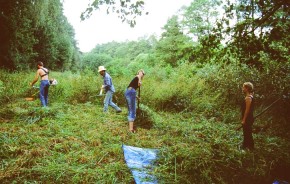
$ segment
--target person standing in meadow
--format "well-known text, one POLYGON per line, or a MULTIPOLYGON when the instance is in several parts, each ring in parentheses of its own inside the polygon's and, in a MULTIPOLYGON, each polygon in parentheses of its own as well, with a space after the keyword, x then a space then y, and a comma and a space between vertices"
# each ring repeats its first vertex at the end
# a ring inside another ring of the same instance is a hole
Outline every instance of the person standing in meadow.
POLYGON ((114 94, 115 90, 112 80, 111 76, 107 73, 105 67, 103 66, 99 66, 98 71, 103 78, 104 82, 103 80, 102 91, 103 89, 106 93, 104 101, 104 106, 103 111, 106 112, 108 111, 108 106, 114 107, 113 108, 117 111, 115 112, 119 113, 123 111, 112 101, 113 97, 113 92, 114 94))
POLYGON ((242 119, 243 135, 244 139, 243 140, 242 149, 246 149, 253 150, 254 148, 254 142, 252 134, 252 126, 254 122, 254 118, 253 114, 254 108, 253 87, 254 88, 252 83, 250 82, 246 82, 243 84, 242 91, 244 92, 245 96, 244 102, 243 102, 241 110, 242 110, 242 119))
POLYGON ((140 69, 137 73, 137 74, 132 80, 128 86, 125 92, 126 101, 127 101, 128 110, 128 114, 129 130, 131 133, 135 133, 134 124, 134 123, 136 116, 136 99, 139 100, 141 100, 137 97, 136 93, 137 94, 136 90, 141 87, 143 76, 144 78, 145 73, 143 69, 140 69))
POLYGON ((37 64, 37 68, 38 68, 34 79, 30 84, 31 88, 38 80, 38 78, 41 78, 40 87, 40 95, 39 95, 42 106, 45 107, 48 105, 48 92, 50 84, 49 81, 48 76, 49 72, 48 69, 47 69, 43 67, 43 63, 39 61, 37 64))

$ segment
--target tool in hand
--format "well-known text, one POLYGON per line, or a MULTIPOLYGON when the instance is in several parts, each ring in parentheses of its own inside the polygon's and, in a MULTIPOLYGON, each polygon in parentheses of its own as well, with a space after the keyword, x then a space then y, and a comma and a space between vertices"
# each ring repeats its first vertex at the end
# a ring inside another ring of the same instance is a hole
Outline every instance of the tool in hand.
MULTIPOLYGON (((254 119, 255 119, 260 116, 269 109, 276 103, 281 99, 281 97, 279 98, 271 104, 266 108, 260 112, 260 113, 255 116, 254 115, 254 119)), ((236 131, 240 130, 243 126, 242 124, 241 126, 236 129, 236 131)))
POLYGON ((140 100, 141 96, 141 89, 140 91, 141 87, 142 86, 139 86, 138 91, 138 97, 137 110, 137 115, 140 115, 141 112, 140 107, 140 102, 141 98, 140 100))
POLYGON ((103 91, 103 86, 101 86, 101 89, 99 95, 96 96, 104 96, 103 91))

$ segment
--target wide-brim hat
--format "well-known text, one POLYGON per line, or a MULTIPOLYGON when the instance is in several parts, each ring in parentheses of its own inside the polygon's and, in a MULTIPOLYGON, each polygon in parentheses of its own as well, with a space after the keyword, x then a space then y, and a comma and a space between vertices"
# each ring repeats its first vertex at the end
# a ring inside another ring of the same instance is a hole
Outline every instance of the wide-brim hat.
POLYGON ((103 71, 105 71, 106 70, 104 66, 99 66, 98 68, 98 72, 103 71))

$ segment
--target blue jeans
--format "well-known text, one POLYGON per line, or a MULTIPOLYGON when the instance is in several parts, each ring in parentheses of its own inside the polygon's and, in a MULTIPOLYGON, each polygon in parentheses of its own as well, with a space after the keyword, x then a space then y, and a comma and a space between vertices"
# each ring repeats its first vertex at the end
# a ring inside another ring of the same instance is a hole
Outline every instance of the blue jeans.
POLYGON ((127 89, 125 93, 126 101, 127 101, 128 111, 128 120, 129 122, 133 122, 135 120, 136 116, 136 90, 132 88, 133 89, 127 89))
POLYGON ((46 107, 48 104, 48 91, 50 84, 48 80, 41 80, 40 87, 40 100, 43 107, 46 107))
POLYGON ((116 111, 120 111, 121 110, 115 103, 114 104, 112 100, 113 96, 113 92, 110 90, 109 89, 106 93, 106 95, 104 101, 104 107, 103 111, 106 112, 108 111, 108 106, 109 106, 113 107, 116 111))

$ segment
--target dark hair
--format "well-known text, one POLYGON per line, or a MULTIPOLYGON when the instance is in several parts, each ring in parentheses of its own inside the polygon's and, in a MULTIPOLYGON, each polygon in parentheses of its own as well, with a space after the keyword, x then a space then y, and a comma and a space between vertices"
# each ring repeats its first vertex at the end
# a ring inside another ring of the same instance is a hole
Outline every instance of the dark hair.
POLYGON ((37 64, 40 66, 43 66, 43 63, 40 61, 39 60, 37 64))

